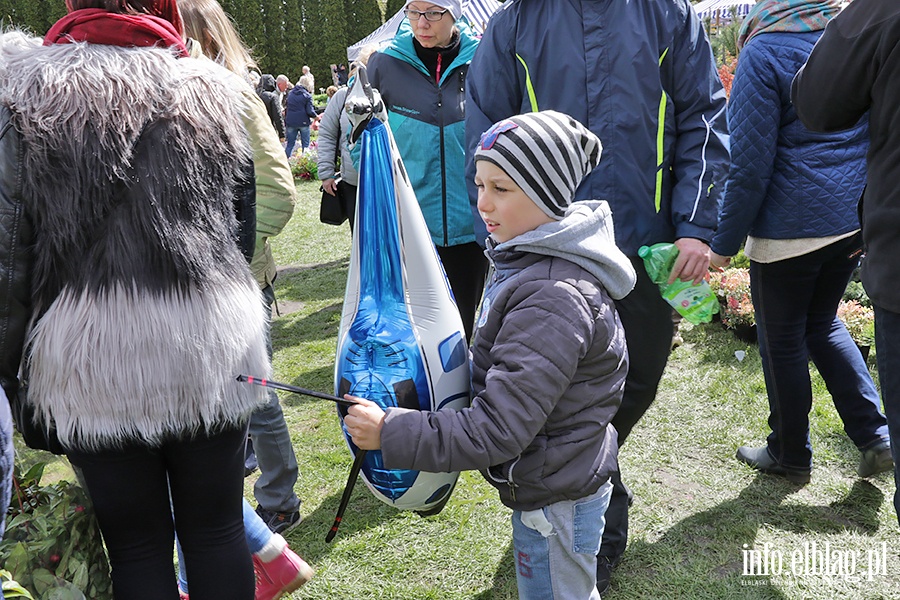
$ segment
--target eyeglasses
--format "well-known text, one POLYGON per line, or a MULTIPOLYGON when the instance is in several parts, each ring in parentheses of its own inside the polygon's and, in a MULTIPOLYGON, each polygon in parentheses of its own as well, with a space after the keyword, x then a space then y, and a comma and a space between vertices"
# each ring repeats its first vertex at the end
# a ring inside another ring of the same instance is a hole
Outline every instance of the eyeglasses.
POLYGON ((418 21, 420 17, 424 16, 427 21, 432 22, 440 21, 448 10, 446 9, 439 11, 420 11, 405 9, 404 12, 405 16, 411 21, 418 21))

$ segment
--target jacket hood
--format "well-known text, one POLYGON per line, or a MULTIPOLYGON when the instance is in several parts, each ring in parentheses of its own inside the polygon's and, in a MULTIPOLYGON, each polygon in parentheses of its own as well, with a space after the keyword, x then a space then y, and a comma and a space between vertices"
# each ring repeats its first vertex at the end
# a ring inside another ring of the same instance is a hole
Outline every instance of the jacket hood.
POLYGON ((270 74, 263 74, 260 79, 259 83, 260 87, 263 91, 276 91, 276 81, 274 77, 270 74))
POLYGON ((569 206, 562 220, 545 224, 503 243, 493 246, 496 251, 520 251, 563 258, 586 269, 602 283, 612 298, 617 300, 625 297, 635 287, 636 273, 631 262, 616 245, 611 209, 606 201, 589 200, 577 202, 569 206))

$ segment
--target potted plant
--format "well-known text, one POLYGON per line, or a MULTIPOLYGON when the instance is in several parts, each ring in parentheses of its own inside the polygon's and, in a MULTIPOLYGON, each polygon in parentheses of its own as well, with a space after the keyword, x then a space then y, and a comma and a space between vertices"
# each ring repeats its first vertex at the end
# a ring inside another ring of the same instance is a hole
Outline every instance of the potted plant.
POLYGON ((313 181, 318 180, 317 153, 317 144, 314 140, 305 152, 296 152, 289 159, 289 163, 293 175, 295 179, 301 179, 309 181, 313 181))
POLYGON ((743 268, 730 268, 718 273, 712 274, 709 282, 720 303, 721 323, 728 329, 733 331, 737 338, 750 342, 756 343, 756 333, 755 314, 751 298, 749 269, 743 268))
POLYGON ((838 306, 837 315, 843 323, 851 337, 859 348, 863 356, 867 361, 870 348, 874 343, 874 312, 872 308, 867 307, 855 300, 841 300, 838 306))

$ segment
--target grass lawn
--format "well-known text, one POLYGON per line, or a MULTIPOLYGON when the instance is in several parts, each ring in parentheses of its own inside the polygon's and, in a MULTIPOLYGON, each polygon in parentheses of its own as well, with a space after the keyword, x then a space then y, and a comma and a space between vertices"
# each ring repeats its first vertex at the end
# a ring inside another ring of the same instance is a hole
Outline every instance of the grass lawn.
MULTIPOLYGON (((620 456, 625 480, 635 493, 628 551, 616 571, 606 600, 643 599, 871 599, 900 597, 900 541, 892 501, 894 482, 890 473, 862 481, 855 475, 858 453, 845 434, 821 378, 813 370, 814 400, 812 441, 816 458, 811 484, 798 486, 776 477, 760 475, 733 459, 738 445, 762 445, 768 432, 766 395, 756 346, 747 346, 717 326, 681 326, 685 344, 673 352, 655 403, 631 435, 620 456), (759 551, 771 567, 768 575, 743 576, 746 549, 759 551), (821 573, 827 543, 831 575, 821 573), (734 355, 739 349, 747 352, 742 362, 734 355)), ((477 472, 463 473, 450 502, 439 515, 427 518, 393 509, 376 500, 359 481, 335 541, 325 544, 352 460, 339 430, 334 404, 282 392, 282 400, 301 470, 296 489, 302 500, 303 523, 286 535, 291 546, 317 569, 317 576, 291 598, 332 600, 355 599, 516 599, 509 513, 477 472)), ((318 183, 302 182, 295 217, 273 244, 281 272, 275 288, 281 315, 273 321, 274 373, 280 381, 331 393, 333 366, 350 243, 349 229, 318 223, 318 183)), ((247 479, 246 492, 252 503, 253 476, 247 479)))

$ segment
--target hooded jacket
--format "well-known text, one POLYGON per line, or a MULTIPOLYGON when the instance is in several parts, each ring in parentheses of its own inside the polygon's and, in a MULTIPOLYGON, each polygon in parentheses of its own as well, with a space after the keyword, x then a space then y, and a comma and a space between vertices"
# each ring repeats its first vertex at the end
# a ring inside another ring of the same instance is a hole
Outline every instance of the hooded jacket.
MULTIPOLYGON (((54 421, 63 446, 96 449, 134 442, 153 445, 170 436, 237 425, 265 398, 265 391, 236 382, 237 373, 269 373, 261 293, 237 244, 239 225, 234 215, 235 189, 251 154, 236 109, 240 102, 218 75, 201 61, 176 57, 168 50, 151 48, 134 49, 87 43, 41 46, 41 40, 11 32, 0 37, 0 224, 10 235, 0 236, 0 276, 5 305, 0 312, 0 378, 8 394, 16 390, 20 356, 29 399, 47 422, 54 421), (33 89, 53 89, 53 101, 33 89)), ((248 251, 252 252, 252 203, 248 251)))
POLYGON ((259 96, 265 105, 268 116, 280 140, 285 138, 285 123, 281 108, 281 103, 279 95, 276 91, 276 82, 274 77, 270 74, 263 74, 260 79, 259 86, 259 96))
MULTIPOLYGON (((606 156, 577 189, 576 199, 602 198, 608 201, 615 217, 617 244, 628 256, 636 256, 639 246, 686 237, 710 242, 716 226, 718 198, 728 170, 725 96, 702 24, 687 0, 509 0, 491 17, 469 70, 466 108, 467 180, 473 215, 477 215, 472 153, 482 133, 496 122, 516 114, 551 109, 570 115, 601 138, 606 156)), ((482 223, 475 219, 480 240, 487 236, 482 223)))
POLYGON ((435 81, 415 50, 413 33, 408 20, 404 20, 388 48, 372 54, 366 66, 370 83, 380 91, 389 115, 389 123, 433 241, 438 246, 453 246, 475 241, 475 231, 465 183, 465 92, 468 69, 478 42, 464 21, 457 21, 460 39, 459 51, 453 62, 441 66, 439 83, 435 81))
POLYGON ((423 412, 388 408, 381 436, 384 466, 442 472, 479 468, 486 480, 498 489, 502 503, 516 510, 533 510, 558 501, 578 499, 596 491, 617 468, 617 435, 610 423, 621 402, 628 363, 624 332, 612 301, 630 293, 636 278, 631 262, 616 248, 610 211, 606 202, 592 201, 571 205, 563 220, 546 224, 495 247, 489 237, 487 254, 496 268, 486 290, 471 350, 473 398, 471 407, 458 411, 423 412))

